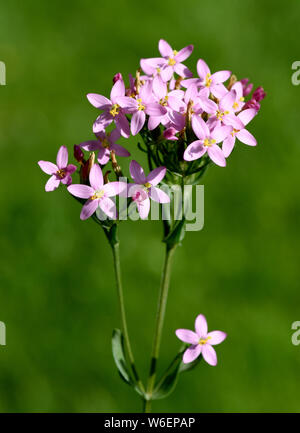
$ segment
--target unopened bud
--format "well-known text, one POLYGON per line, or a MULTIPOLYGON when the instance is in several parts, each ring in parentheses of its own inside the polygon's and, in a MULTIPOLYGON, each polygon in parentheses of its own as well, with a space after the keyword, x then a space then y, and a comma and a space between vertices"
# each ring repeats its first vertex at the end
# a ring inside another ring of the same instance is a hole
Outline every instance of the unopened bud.
POLYGON ((166 129, 163 133, 164 138, 167 140, 174 140, 172 141, 178 140, 178 136, 177 138, 175 134, 178 132, 174 127, 173 127, 169 127, 171 128, 166 129))
POLYGON ((229 89, 227 90, 231 90, 232 86, 237 82, 237 78, 233 73, 230 77, 229 83, 227 88, 229 89))
POLYGON ((95 160, 95 154, 96 153, 92 152, 89 157, 87 161, 85 163, 81 168, 80 173, 80 178, 82 183, 87 183, 87 182, 89 178, 89 174, 91 169, 94 164, 95 160))
POLYGON ((114 85, 117 81, 122 80, 123 80, 122 74, 120 73, 118 73, 114 75, 113 80, 114 85))
POLYGON ((239 81, 242 83, 243 89, 243 95, 244 97, 249 95, 251 92, 253 88, 253 84, 251 83, 249 83, 249 79, 247 78, 245 78, 239 81))
POLYGON ((84 160, 84 154, 80 146, 76 145, 74 145, 74 156, 77 161, 81 164, 83 164, 84 160))
POLYGON ((253 93, 252 98, 253 98, 258 102, 262 100, 266 97, 266 94, 263 88, 264 87, 259 86, 253 93))
POLYGON ((256 109, 254 110, 259 111, 260 107, 260 103, 256 100, 253 98, 251 99, 245 103, 244 107, 243 105, 243 110, 251 108, 256 109))

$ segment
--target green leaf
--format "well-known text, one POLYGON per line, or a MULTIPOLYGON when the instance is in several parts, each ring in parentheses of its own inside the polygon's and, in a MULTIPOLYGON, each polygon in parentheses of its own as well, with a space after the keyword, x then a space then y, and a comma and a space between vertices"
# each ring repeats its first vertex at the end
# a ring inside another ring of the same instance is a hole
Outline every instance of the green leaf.
POLYGON ((180 352, 175 358, 170 365, 158 383, 153 393, 152 399, 155 400, 164 398, 171 394, 174 390, 176 386, 178 378, 179 370, 180 370, 182 353, 180 352))
POLYGON ((185 372, 189 371, 193 369, 201 362, 202 358, 202 356, 199 356, 196 360, 190 363, 186 364, 185 365, 182 361, 181 363, 179 371, 179 373, 184 372, 185 372))
POLYGON ((114 329, 112 337, 112 351, 114 360, 119 372, 119 373, 121 377, 127 384, 132 385, 134 383, 131 376, 130 375, 125 356, 124 347, 124 338, 122 332, 118 329, 114 329))
POLYGON ((183 240, 185 233, 185 218, 183 218, 177 222, 176 223, 171 229, 169 233, 163 240, 166 243, 171 246, 178 244, 183 240))

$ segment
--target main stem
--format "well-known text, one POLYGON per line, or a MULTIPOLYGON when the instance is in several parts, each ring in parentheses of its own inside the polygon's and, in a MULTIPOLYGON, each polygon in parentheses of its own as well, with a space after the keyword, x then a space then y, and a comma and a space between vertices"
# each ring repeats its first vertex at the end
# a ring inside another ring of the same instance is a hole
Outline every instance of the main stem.
POLYGON ((129 360, 133 374, 139 388, 143 391, 144 387, 140 379, 136 369, 135 364, 133 353, 131 347, 128 330, 126 316, 123 290, 122 286, 121 273, 120 260, 119 243, 118 242, 114 243, 111 243, 112 250, 113 254, 114 268, 115 272, 116 282, 119 304, 121 316, 122 328, 126 347, 129 360))
POLYGON ((168 293, 169 284, 170 280, 172 259, 174 252, 176 248, 176 244, 171 246, 167 244, 166 248, 164 264, 162 274, 156 319, 155 332, 154 336, 149 375, 147 388, 146 397, 144 401, 144 412, 150 413, 151 409, 151 401, 154 388, 157 370, 157 362, 159 355, 163 327, 166 308, 168 293))

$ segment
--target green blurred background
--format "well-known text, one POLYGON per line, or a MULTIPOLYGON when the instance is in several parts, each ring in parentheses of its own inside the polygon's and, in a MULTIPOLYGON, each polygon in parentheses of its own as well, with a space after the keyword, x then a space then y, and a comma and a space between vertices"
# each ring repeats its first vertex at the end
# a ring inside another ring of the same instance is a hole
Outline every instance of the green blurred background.
MULTIPOLYGON (((299 384, 300 348, 291 344, 291 323, 300 319, 299 270, 300 210, 299 174, 299 88, 291 84, 292 63, 299 59, 299 1, 280 2, 251 0, 208 1, 94 1, 1 1, 0 22, 0 58, 7 66, 7 86, 0 86, 1 212, 0 320, 7 325, 7 346, 0 346, 0 411, 81 411, 119 412, 141 410, 141 403, 132 390, 120 381, 111 356, 111 332, 120 325, 114 282, 111 253, 101 230, 92 221, 80 222, 80 206, 62 188, 53 193, 45 193, 44 185, 48 177, 38 169, 38 159, 54 160, 58 147, 64 143, 72 151, 73 144, 92 138, 92 123, 98 113, 84 97, 89 92, 108 94, 113 74, 134 72, 140 58, 156 56, 158 39, 165 38, 177 50, 190 43, 196 45, 193 55, 186 63, 194 70, 198 57, 206 59, 212 70, 231 69, 240 78, 249 77, 255 86, 263 85, 268 95, 258 116, 249 128, 259 141, 256 149, 240 144, 228 162, 227 169, 212 166, 205 177, 205 228, 200 232, 188 232, 183 246, 177 250, 164 331, 160 365, 165 366, 180 347, 173 331, 179 327, 192 327, 195 316, 200 312, 206 315, 210 329, 222 329, 228 333, 228 340, 217 349, 220 364, 213 368, 204 363, 195 370, 181 377, 176 390, 168 399, 153 403, 153 411, 188 412, 299 411, 299 384)), ((130 331, 139 369, 146 374, 148 370, 163 252, 160 222, 127 222, 120 229, 123 274, 130 331)), ((136 140, 131 138, 128 147, 134 157, 144 161, 136 147, 136 140)))

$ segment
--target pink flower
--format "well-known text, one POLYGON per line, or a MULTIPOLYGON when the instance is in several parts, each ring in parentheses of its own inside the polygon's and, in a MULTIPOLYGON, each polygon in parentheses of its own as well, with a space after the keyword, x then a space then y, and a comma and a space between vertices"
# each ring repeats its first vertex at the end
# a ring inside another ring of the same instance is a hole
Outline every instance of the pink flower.
POLYGON ((68 165, 68 152, 66 146, 61 146, 57 154, 56 165, 54 163, 46 161, 39 161, 38 163, 40 167, 46 174, 51 175, 50 179, 46 182, 45 189, 47 191, 54 191, 59 185, 61 181, 63 184, 70 185, 72 182, 71 174, 76 171, 77 167, 71 164, 68 165))
POLYGON ((117 140, 120 138, 120 133, 118 129, 114 129, 111 133, 102 131, 96 134, 99 140, 91 140, 81 143, 81 148, 88 151, 99 151, 97 157, 99 164, 104 165, 109 161, 111 151, 114 151, 117 156, 127 157, 131 155, 125 148, 115 142, 117 140))
POLYGON ((142 59, 141 62, 141 66, 145 73, 149 75, 153 75, 155 70, 157 71, 164 82, 168 81, 173 77, 174 72, 183 77, 192 77, 192 73, 185 65, 181 63, 188 58, 191 54, 193 50, 193 45, 189 45, 183 48, 178 52, 172 49, 171 47, 165 40, 161 39, 159 42, 159 50, 162 57, 158 58, 142 59))
POLYGON ((192 142, 187 148, 184 153, 184 158, 186 161, 190 161, 198 159, 204 155, 207 152, 211 160, 216 164, 222 167, 226 167, 226 160, 222 149, 216 144, 221 142, 229 135, 233 128, 230 126, 217 126, 211 131, 204 120, 199 116, 194 116, 192 119, 192 123, 193 129, 195 133, 199 140, 192 142))
POLYGON ((231 73, 230 71, 226 70, 219 71, 212 74, 208 66, 204 60, 199 59, 197 63, 197 71, 199 79, 195 78, 189 79, 182 82, 181 84, 186 87, 194 83, 198 86, 203 87, 207 89, 207 95, 208 97, 210 92, 217 98, 219 99, 227 93, 227 89, 225 87, 222 83, 226 81, 230 77, 231 73))
POLYGON ((123 182, 110 182, 106 184, 103 183, 103 175, 100 167, 98 164, 94 164, 91 169, 89 176, 90 186, 82 184, 76 184, 68 186, 68 191, 75 196, 82 199, 87 199, 86 203, 83 206, 80 217, 83 221, 88 218, 96 211, 99 206, 103 212, 111 218, 116 220, 117 214, 116 205, 109 197, 115 196, 126 190, 127 184, 123 182))
POLYGON ((166 140, 170 140, 174 141, 178 140, 178 137, 176 136, 177 130, 175 128, 171 127, 170 127, 165 130, 164 129, 163 135, 166 140))
POLYGON ((89 93, 87 97, 90 103, 95 107, 103 111, 103 113, 98 117, 94 123, 93 128, 93 132, 97 133, 104 130, 107 126, 113 122, 115 122, 116 127, 125 138, 128 138, 130 134, 129 124, 127 119, 123 111, 118 103, 118 98, 124 96, 125 96, 125 87, 123 79, 118 79, 113 86, 111 91, 110 100, 104 96, 97 94, 93 93, 89 93))
POLYGON ((127 112, 132 114, 131 125, 131 131, 132 135, 136 135, 140 131, 144 125, 146 118, 146 113, 150 116, 160 116, 165 115, 167 111, 165 107, 155 101, 152 91, 152 81, 147 81, 141 88, 139 93, 136 98, 126 97, 126 96, 118 98, 118 101, 121 107, 127 112))
POLYGON ((183 353, 183 363, 187 364, 192 362, 198 358, 201 353, 205 361, 209 364, 213 366, 217 365, 217 356, 215 351, 212 346, 219 344, 225 340, 227 336, 227 334, 221 331, 212 331, 208 333, 207 321, 204 315, 201 314, 196 317, 195 323, 195 332, 190 330, 184 329, 176 329, 176 336, 182 341, 192 345, 183 353))
POLYGON ((222 147, 223 152, 226 159, 230 155, 234 147, 235 143, 236 137, 242 142, 250 146, 256 146, 257 142, 253 135, 245 129, 245 126, 254 118, 258 111, 252 108, 251 109, 247 109, 240 112, 237 117, 242 124, 242 127, 239 129, 233 129, 229 135, 224 139, 222 147))
POLYGON ((165 177, 166 171, 166 167, 157 167, 146 176, 143 169, 137 161, 133 160, 130 164, 130 172, 131 176, 135 183, 129 185, 128 192, 128 196, 131 197, 136 204, 141 218, 144 219, 148 216, 150 209, 150 198, 155 201, 161 203, 166 203, 170 202, 169 196, 164 192, 155 186, 165 177))

